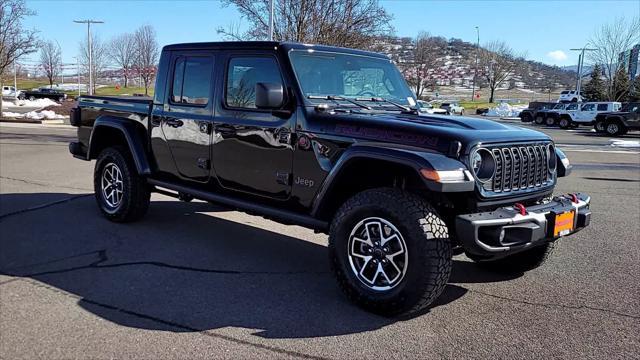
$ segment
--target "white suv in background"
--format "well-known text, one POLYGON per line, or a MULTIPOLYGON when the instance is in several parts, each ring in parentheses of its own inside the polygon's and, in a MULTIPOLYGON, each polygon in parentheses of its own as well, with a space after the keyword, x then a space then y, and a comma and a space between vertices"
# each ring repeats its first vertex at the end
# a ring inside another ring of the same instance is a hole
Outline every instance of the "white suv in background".
POLYGON ((3 97, 12 98, 18 98, 22 92, 23 91, 19 90, 16 92, 15 88, 12 86, 3 86, 2 88, 2 92, 1 96, 3 97))
POLYGON ((579 102, 583 101, 583 100, 582 96, 577 93, 577 91, 571 90, 565 90, 561 92, 559 97, 558 102, 579 102))
POLYGON ((619 102, 589 102, 583 104, 578 111, 570 111, 564 114, 561 114, 557 124, 562 128, 566 129, 572 126, 585 125, 593 125, 597 114, 605 112, 615 112, 620 110, 623 105, 619 102))

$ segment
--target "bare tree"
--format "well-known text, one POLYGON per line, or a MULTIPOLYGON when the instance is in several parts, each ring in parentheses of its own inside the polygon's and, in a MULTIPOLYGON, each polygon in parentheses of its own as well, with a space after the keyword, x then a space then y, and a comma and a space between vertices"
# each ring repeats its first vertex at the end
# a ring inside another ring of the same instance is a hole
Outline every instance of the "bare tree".
POLYGON ((148 95, 148 89, 154 77, 159 54, 159 46, 157 42, 155 30, 151 25, 144 25, 136 30, 135 35, 135 41, 136 53, 135 60, 136 68, 144 84, 145 90, 145 95, 148 95))
POLYGON ((590 60, 594 63, 602 65, 604 71, 608 100, 613 101, 615 97, 614 78, 619 65, 621 53, 629 50, 636 43, 640 41, 640 18, 632 18, 629 22, 624 18, 617 18, 613 22, 605 24, 595 32, 590 40, 590 46, 597 49, 589 53, 590 60))
POLYGON ((49 81, 50 87, 52 86, 55 78, 61 73, 62 69, 62 51, 60 45, 50 40, 41 44, 40 53, 40 65, 49 81))
MULTIPOLYGON (((0 88, 2 85, 2 80, 8 67, 16 62, 15 61, 28 54, 35 52, 38 44, 35 30, 28 30, 23 27, 22 21, 25 17, 35 15, 35 12, 27 8, 24 0, 0 0, 0 88)), ((2 113, 2 98, 0 95, 0 117, 2 113)))
POLYGON ((492 41, 479 50, 479 65, 480 75, 486 82, 490 90, 490 95, 489 102, 493 102, 494 98, 495 90, 500 87, 503 83, 516 73, 518 66, 524 61, 518 61, 521 56, 516 56, 513 50, 505 43, 501 41, 492 41))
POLYGON ((428 33, 421 31, 414 41, 411 57, 411 61, 403 63, 401 67, 404 76, 415 91, 416 95, 421 98, 426 87, 432 87, 435 83, 433 74, 438 65, 438 58, 446 45, 446 41, 441 38, 432 36, 428 33))
MULTIPOLYGON (((273 0, 275 9, 274 24, 274 39, 280 41, 290 41, 340 46, 358 48, 369 48, 378 37, 392 33, 392 28, 390 24, 392 17, 376 0, 273 0)), ((264 40, 269 38, 269 0, 222 0, 224 5, 235 5, 243 17, 250 23, 249 30, 242 35, 232 24, 231 32, 218 28, 218 32, 230 39, 264 40)))
POLYGON ((92 69, 89 69, 89 49, 86 38, 80 42, 80 62, 87 76, 91 70, 92 71, 93 83, 93 92, 95 95, 97 80, 108 65, 109 63, 108 48, 106 45, 97 34, 92 34, 91 43, 92 69))
POLYGON ((136 53, 136 46, 135 35, 128 33, 124 33, 112 39, 109 45, 110 55, 114 64, 122 68, 125 89, 128 85, 128 80, 131 75, 132 68, 134 64, 136 53))

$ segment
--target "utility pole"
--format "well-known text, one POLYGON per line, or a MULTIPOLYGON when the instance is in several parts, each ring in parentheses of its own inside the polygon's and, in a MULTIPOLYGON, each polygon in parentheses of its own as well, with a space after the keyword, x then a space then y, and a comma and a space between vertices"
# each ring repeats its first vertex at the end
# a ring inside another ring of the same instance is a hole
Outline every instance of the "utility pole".
POLYGON ((77 57, 73 57, 76 59, 77 71, 77 80, 78 94, 78 98, 81 94, 80 89, 80 71, 79 56, 75 56, 77 57))
POLYGON ((479 28, 480 27, 476 26, 475 27, 477 34, 477 40, 475 56, 475 65, 473 81, 472 90, 472 97, 471 101, 475 101, 475 89, 477 74, 478 61, 479 43, 479 28))
POLYGON ((581 92, 582 70, 585 57, 585 51, 595 51, 598 49, 586 48, 586 46, 582 48, 569 49, 572 51, 580 51, 578 66, 578 78, 576 86, 576 92, 578 96, 578 99, 581 99, 581 92))
POLYGON ((18 97, 17 80, 17 71, 15 58, 13 62, 14 78, 14 91, 16 99, 16 101, 18 97))
POLYGON ((273 38, 274 32, 274 1, 276 0, 269 0, 269 6, 270 10, 269 17, 269 40, 273 42, 274 36, 273 38))
POLYGON ((91 95, 93 94, 93 76, 92 72, 93 68, 92 63, 92 52, 91 35, 90 28, 91 24, 101 24, 105 22, 98 20, 92 20, 88 19, 86 20, 74 20, 75 23, 82 23, 82 24, 86 23, 87 25, 88 52, 89 72, 89 85, 88 94, 91 95))

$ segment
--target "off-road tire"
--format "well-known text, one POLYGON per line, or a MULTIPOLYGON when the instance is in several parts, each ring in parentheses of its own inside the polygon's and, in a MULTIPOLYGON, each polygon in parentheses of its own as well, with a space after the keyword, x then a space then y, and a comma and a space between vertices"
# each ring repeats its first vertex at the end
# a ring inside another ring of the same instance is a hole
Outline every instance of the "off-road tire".
POLYGON ((416 313, 428 307, 443 291, 449 279, 452 265, 452 249, 446 224, 431 205, 418 195, 396 189, 380 188, 363 191, 355 195, 344 203, 337 212, 331 224, 329 236, 329 254, 331 267, 340 287, 350 300, 368 311, 387 316, 416 313), (378 291, 364 285, 354 272, 350 263, 348 246, 351 232, 355 225, 368 217, 380 217, 388 220, 399 230, 406 244, 408 259, 404 276, 396 286, 388 290, 378 291))
POLYGON ((108 219, 115 222, 131 222, 139 219, 144 216, 148 209, 150 201, 150 192, 149 187, 144 178, 138 174, 134 163, 130 153, 126 148, 119 146, 105 148, 100 154, 97 159, 94 171, 94 188, 97 204, 104 216, 108 219), (110 164, 115 164, 119 169, 121 173, 122 187, 122 196, 121 200, 117 206, 109 206, 103 194, 101 182, 104 167, 110 164))
POLYGON ((544 124, 545 119, 544 118, 542 115, 537 115, 534 120, 534 122, 536 125, 540 125, 544 124))
POLYGON ((561 118, 560 118, 558 122, 558 126, 562 129, 569 129, 572 125, 572 121, 569 119, 565 117, 561 118))
POLYGON ((555 246, 555 242, 550 242, 531 249, 503 258, 496 260, 484 261, 472 258, 473 260, 478 262, 478 264, 487 269, 492 271, 506 273, 523 273, 534 269, 542 265, 551 255, 555 246))
POLYGON ((544 119, 544 121, 545 125, 550 126, 556 126, 556 119, 554 117, 548 116, 544 119))
POLYGON ((623 123, 622 122, 618 120, 613 120, 608 122, 607 123, 605 129, 606 133, 611 136, 620 136, 626 134, 627 130, 623 123))
POLYGON ((521 120, 523 122, 532 122, 533 120, 533 118, 531 114, 525 113, 527 114, 523 114, 521 120))
POLYGON ((606 122, 603 120, 599 121, 598 120, 594 126, 594 130, 598 133, 605 133, 606 131, 606 122))
POLYGON ((460 115, 463 116, 464 114, 464 110, 463 108, 460 112, 460 115))

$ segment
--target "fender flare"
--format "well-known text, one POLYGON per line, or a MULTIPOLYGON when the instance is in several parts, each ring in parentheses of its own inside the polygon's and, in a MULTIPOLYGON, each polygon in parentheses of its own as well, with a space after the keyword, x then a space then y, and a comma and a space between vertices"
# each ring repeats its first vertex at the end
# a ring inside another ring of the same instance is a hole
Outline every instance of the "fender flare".
POLYGON ((106 128, 115 129, 123 134, 135 164, 138 173, 142 175, 147 175, 151 174, 151 167, 147 155, 144 144, 139 135, 141 125, 131 120, 112 116, 104 115, 99 117, 95 120, 89 141, 89 145, 87 153, 87 160, 97 158, 95 140, 94 136, 102 129, 106 128))
POLYGON ((363 145, 354 145, 347 149, 336 162, 323 182, 313 201, 311 215, 316 217, 321 211, 328 196, 337 185, 340 176, 354 161, 366 159, 382 160, 410 167, 414 170, 419 178, 423 180, 428 190, 435 192, 469 192, 475 190, 475 183, 473 179, 455 183, 440 183, 427 179, 421 175, 420 170, 427 169, 443 171, 452 170, 467 170, 467 166, 461 162, 439 153, 429 152, 424 149, 417 149, 401 147, 381 147, 377 145, 361 144, 363 145))

